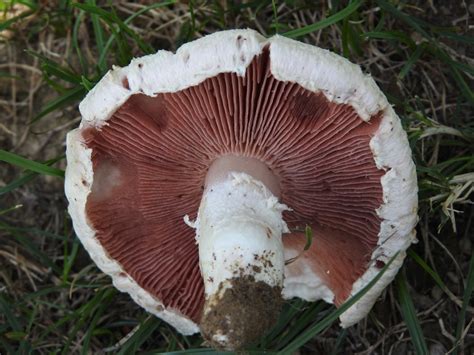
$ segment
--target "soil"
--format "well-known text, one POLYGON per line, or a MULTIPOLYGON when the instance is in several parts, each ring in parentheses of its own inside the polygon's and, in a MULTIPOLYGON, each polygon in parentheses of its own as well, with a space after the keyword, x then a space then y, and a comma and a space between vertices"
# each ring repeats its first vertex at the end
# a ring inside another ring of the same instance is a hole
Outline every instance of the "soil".
POLYGON ((277 321, 283 304, 283 300, 281 295, 282 287, 272 287, 261 281, 256 281, 252 275, 231 279, 231 287, 227 288, 218 302, 209 309, 203 316, 201 320, 201 331, 204 338, 212 346, 218 349, 236 350, 244 348, 260 339, 277 321), (225 346, 212 338, 217 334, 227 335, 227 340, 225 346))

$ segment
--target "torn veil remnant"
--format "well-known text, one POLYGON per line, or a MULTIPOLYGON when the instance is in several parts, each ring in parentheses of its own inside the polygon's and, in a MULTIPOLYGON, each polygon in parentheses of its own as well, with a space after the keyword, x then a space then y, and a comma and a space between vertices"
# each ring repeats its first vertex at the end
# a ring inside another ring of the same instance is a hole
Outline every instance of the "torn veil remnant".
POLYGON ((129 293, 137 303, 186 335, 201 331, 209 342, 219 348, 238 349, 258 340, 276 321, 283 299, 298 297, 311 301, 322 299, 338 306, 367 285, 391 257, 400 252, 381 279, 363 297, 341 316, 342 326, 347 327, 363 318, 401 266, 407 248, 415 239, 414 228, 417 218, 417 187, 415 170, 406 136, 395 113, 372 79, 362 73, 359 67, 328 51, 279 36, 266 39, 253 30, 232 30, 213 34, 182 46, 175 54, 165 51, 133 60, 128 67, 112 69, 81 102, 82 123, 67 136, 66 194, 76 233, 97 265, 110 276, 118 289, 129 293), (301 254, 306 242, 304 231, 306 224, 312 227, 314 240, 310 248, 301 254), (295 261, 285 266, 285 261, 300 255, 295 261))

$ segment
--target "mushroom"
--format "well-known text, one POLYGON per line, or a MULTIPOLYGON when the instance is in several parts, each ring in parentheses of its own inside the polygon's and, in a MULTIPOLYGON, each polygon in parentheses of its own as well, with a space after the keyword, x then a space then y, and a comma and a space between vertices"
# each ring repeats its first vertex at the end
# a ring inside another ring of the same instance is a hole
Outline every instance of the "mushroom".
POLYGON ((392 257, 397 255, 380 280, 339 318, 345 328, 365 317, 382 291, 393 279, 405 258, 405 251, 415 239, 414 227, 417 220, 417 187, 415 170, 406 136, 394 111, 371 77, 363 74, 358 66, 331 52, 279 36, 266 39, 253 30, 231 30, 212 34, 180 47, 175 54, 165 51, 135 59, 127 67, 110 70, 80 104, 81 125, 67 135, 67 166, 65 187, 75 231, 92 258, 102 271, 111 276, 115 287, 130 294, 137 303, 186 335, 201 331, 205 339, 218 348, 239 349, 257 340, 276 322, 283 300, 298 297, 310 301, 321 299, 339 306, 369 283, 392 257), (311 226, 314 235, 311 247, 305 251, 305 226, 311 226))

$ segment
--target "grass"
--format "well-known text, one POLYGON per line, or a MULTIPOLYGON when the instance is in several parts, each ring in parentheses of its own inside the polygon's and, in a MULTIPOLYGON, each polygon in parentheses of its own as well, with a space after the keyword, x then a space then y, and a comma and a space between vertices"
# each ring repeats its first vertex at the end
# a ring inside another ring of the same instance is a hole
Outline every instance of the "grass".
POLYGON ((418 1, 340 1, 322 2, 256 0, 243 3, 234 1, 161 1, 148 6, 125 1, 113 2, 89 0, 80 2, 58 1, 50 2, 28 1, 24 12, 7 17, 11 2, 2 2, 3 21, 0 25, 0 46, 5 63, 0 63, 0 106, 0 258, 0 353, 139 353, 196 354, 209 353, 199 336, 182 336, 165 323, 151 316, 114 288, 92 263, 75 236, 67 213, 63 190, 65 133, 79 123, 77 104, 113 64, 125 65, 134 57, 164 49, 176 49, 180 44, 218 30, 239 27, 252 27, 267 35, 276 33, 328 48, 359 64, 372 75, 396 109, 408 134, 418 174, 420 203, 418 233, 419 243, 410 249, 403 270, 381 298, 368 318, 343 332, 334 321, 344 306, 336 310, 321 302, 311 303, 295 300, 286 303, 278 325, 248 353, 312 354, 437 353, 467 354, 474 351, 472 294, 474 289, 474 259, 471 255, 474 232, 472 197, 474 189, 474 98, 472 90, 474 73, 472 16, 460 0, 449 5, 418 1))

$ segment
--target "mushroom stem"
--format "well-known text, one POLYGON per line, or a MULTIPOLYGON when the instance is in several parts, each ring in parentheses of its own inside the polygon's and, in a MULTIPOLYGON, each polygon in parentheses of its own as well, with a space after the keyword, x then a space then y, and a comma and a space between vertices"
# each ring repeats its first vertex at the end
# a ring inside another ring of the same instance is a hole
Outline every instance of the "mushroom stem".
POLYGON ((288 207, 279 203, 277 198, 262 182, 243 172, 229 172, 226 178, 208 184, 202 199, 196 223, 197 238, 199 245, 200 268, 204 280, 206 299, 201 324, 202 335, 214 346, 227 349, 238 349, 257 340, 276 322, 282 303, 281 291, 284 277, 284 256, 281 235, 288 230, 282 218, 282 212, 288 207))

